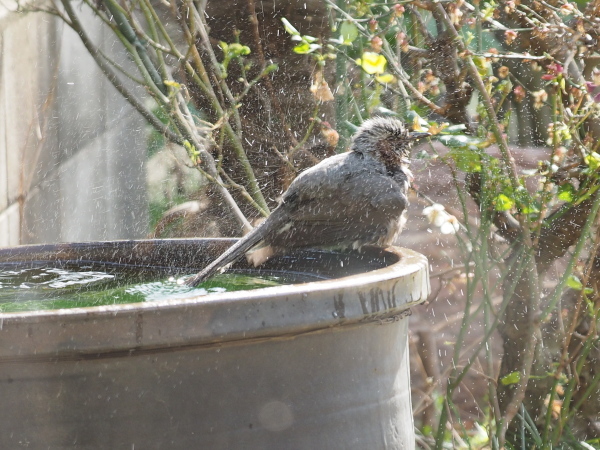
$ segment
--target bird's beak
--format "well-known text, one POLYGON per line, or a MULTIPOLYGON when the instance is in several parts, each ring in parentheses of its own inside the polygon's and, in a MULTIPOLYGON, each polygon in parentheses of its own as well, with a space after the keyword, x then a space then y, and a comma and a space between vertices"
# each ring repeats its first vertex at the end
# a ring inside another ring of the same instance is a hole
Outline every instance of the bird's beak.
POLYGON ((431 136, 431 133, 425 132, 412 132, 408 133, 408 139, 411 140, 411 141, 420 139, 426 137, 431 136))

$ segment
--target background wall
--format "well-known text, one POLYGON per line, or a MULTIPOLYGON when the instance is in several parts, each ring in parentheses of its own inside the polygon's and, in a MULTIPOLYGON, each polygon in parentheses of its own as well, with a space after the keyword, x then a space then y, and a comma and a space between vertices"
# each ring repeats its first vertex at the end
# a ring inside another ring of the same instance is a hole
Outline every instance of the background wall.
MULTIPOLYGON (((146 159, 147 127, 143 119, 127 104, 104 78, 76 35, 57 19, 42 13, 14 14, 11 10, 11 3, 0 2, 0 246, 11 246, 20 244, 139 238, 146 234, 148 217, 144 165, 146 159)), ((96 43, 120 63, 127 64, 120 55, 111 55, 112 44, 100 28, 92 28, 90 33, 96 43)))

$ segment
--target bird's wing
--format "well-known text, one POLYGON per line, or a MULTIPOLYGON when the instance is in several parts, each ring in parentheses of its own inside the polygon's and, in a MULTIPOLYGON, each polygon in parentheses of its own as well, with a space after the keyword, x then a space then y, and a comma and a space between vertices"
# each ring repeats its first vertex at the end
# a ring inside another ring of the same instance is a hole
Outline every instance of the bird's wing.
POLYGON ((332 157, 309 169, 296 178, 284 195, 282 204, 259 226, 240 240, 199 273, 185 282, 189 285, 195 286, 242 256, 251 249, 263 244, 281 248, 341 246, 353 245, 356 240, 361 243, 374 243, 382 236, 386 235, 407 206, 406 187, 402 177, 390 177, 383 166, 372 160, 363 160, 362 154, 346 153, 332 157))
POLYGON ((360 164, 360 161, 346 161, 341 159, 332 166, 315 166, 314 171, 307 171, 290 186, 280 207, 286 211, 287 222, 281 226, 278 233, 271 234, 264 240, 271 245, 285 247, 297 247, 351 245, 356 241, 365 242, 374 242, 389 231, 390 222, 398 218, 407 205, 406 186, 388 176, 383 169, 374 164, 360 164))
POLYGON ((274 236, 283 236, 292 225, 290 215, 294 208, 290 208, 301 196, 299 203, 304 204, 306 200, 312 196, 314 192, 326 192, 317 185, 323 177, 322 168, 337 166, 338 160, 342 162, 345 158, 334 157, 306 171, 294 181, 284 196, 284 203, 277 208, 264 222, 242 238, 210 264, 197 274, 185 281, 188 286, 195 286, 201 283, 240 258, 247 252, 260 244, 270 244, 274 236))

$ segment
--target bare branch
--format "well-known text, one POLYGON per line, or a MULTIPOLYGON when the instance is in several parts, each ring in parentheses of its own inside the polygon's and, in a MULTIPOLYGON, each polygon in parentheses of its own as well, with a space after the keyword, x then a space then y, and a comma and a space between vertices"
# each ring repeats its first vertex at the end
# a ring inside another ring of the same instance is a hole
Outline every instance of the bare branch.
POLYGON ((112 69, 104 59, 101 53, 95 45, 90 40, 84 28, 73 10, 69 0, 61 0, 61 1, 70 20, 70 25, 79 36, 82 42, 101 70, 121 95, 159 132, 165 136, 171 141, 183 146, 183 138, 174 133, 164 124, 149 110, 145 107, 141 101, 136 98, 135 94, 123 85, 112 69))

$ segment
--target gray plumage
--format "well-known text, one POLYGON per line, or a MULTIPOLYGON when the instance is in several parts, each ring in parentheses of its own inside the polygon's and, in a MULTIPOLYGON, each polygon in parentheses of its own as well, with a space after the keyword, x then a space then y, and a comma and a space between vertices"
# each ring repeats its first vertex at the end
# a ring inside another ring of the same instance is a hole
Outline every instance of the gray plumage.
POLYGON ((407 168, 410 145, 414 140, 428 135, 428 133, 409 133, 400 121, 390 118, 374 118, 364 122, 353 137, 349 152, 330 157, 300 174, 292 183, 284 194, 281 203, 264 222, 236 243, 199 273, 186 281, 188 285, 195 286, 237 260, 249 251, 248 259, 257 266, 274 254, 284 254, 287 249, 316 247, 320 248, 357 249, 368 244, 382 246, 391 245, 402 229, 405 209, 408 205, 407 192, 412 176, 407 168))

